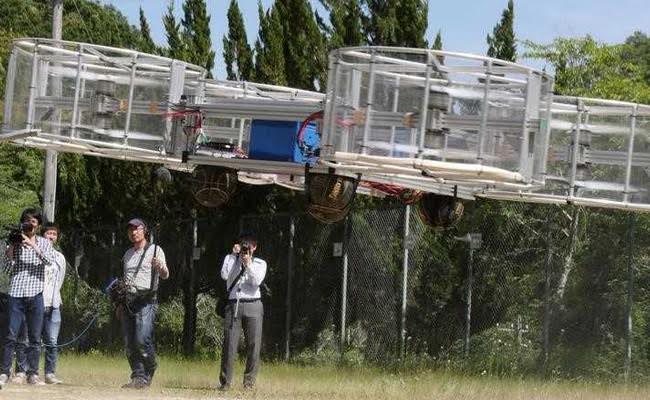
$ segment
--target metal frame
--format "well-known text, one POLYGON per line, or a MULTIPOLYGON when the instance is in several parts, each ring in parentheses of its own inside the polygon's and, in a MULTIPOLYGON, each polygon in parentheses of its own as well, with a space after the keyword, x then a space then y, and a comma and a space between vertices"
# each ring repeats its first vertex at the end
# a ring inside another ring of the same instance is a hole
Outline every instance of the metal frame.
POLYGON ((639 187, 637 168, 650 168, 650 151, 635 148, 635 139, 644 135, 650 137, 650 106, 618 101, 552 95, 553 78, 538 70, 482 56, 434 50, 381 47, 358 47, 333 50, 329 57, 329 76, 326 94, 273 85, 205 79, 206 71, 201 67, 159 56, 104 46, 47 39, 19 39, 14 42, 7 73, 3 129, 0 139, 23 146, 118 159, 165 164, 180 170, 190 170, 196 165, 210 165, 235 169, 253 174, 276 173, 273 183, 300 190, 300 180, 286 180, 283 176, 301 177, 306 172, 300 164, 226 157, 221 152, 194 149, 193 142, 186 146, 181 124, 164 117, 170 113, 199 110, 204 121, 200 134, 242 146, 248 141, 248 123, 253 118, 302 121, 316 111, 324 110, 321 158, 312 170, 362 176, 363 180, 471 199, 478 197, 545 203, 571 203, 592 206, 650 211, 650 199, 643 203, 633 196, 650 191, 650 178, 639 187), (111 129, 97 129, 81 121, 97 105, 87 91, 97 80, 112 80, 128 93, 116 95, 114 115, 124 123, 111 129), (594 166, 619 166, 623 172, 618 182, 595 181, 611 192, 620 192, 620 199, 582 197, 587 188, 577 175, 579 156, 594 166), (14 103, 18 83, 17 58, 32 60, 27 99, 23 115, 25 126, 12 123, 18 109, 14 103), (587 132, 627 143, 625 147, 579 149, 581 138, 587 132), (450 97, 449 112, 432 112, 429 103, 434 93, 444 93, 450 97), (455 99, 471 99, 480 103, 480 111, 474 114, 453 111, 455 99), (511 146, 512 166, 497 167, 504 156, 499 134, 517 142, 511 146), (47 94, 49 79, 67 79, 69 89, 59 96, 47 94), (147 132, 135 119, 161 117, 161 131, 147 132), (408 99, 409 89, 423 94, 413 113, 399 106, 408 99), (38 120, 50 110, 69 112, 69 121, 38 120), (390 83, 384 110, 377 102, 376 84, 390 83), (573 137, 572 153, 558 151, 556 139, 573 137), (570 167, 564 176, 551 176, 548 170, 549 162, 570 167), (424 138, 432 128, 440 130, 443 141, 431 146, 424 138), (552 192, 548 182, 566 181, 566 194, 552 192), (137 94, 142 88, 158 92, 155 102, 137 94), (509 108, 523 114, 514 118, 501 117, 498 112, 509 108), (357 121, 343 128, 341 118, 356 116, 357 121), (397 141, 398 129, 403 129, 406 143, 397 141), (625 126, 608 123, 608 119, 627 122, 625 126), (182 150, 190 150, 190 156, 182 159, 182 150))

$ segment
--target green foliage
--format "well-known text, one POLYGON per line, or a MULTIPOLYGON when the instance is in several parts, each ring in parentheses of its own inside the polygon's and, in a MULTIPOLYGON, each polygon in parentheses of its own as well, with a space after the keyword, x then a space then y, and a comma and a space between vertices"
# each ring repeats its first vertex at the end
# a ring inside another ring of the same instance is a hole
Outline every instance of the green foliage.
POLYGON ((272 7, 265 14, 261 1, 258 1, 258 11, 260 23, 258 37, 255 44, 255 52, 256 56, 255 65, 255 75, 258 82, 279 85, 287 85, 286 70, 286 62, 284 56, 284 48, 283 31, 280 13, 276 7, 272 7))
POLYGON ((186 56, 186 46, 182 39, 180 23, 176 21, 176 18, 174 12, 174 4, 173 0, 170 0, 166 13, 163 17, 163 24, 165 29, 167 40, 167 44, 166 55, 171 58, 181 60, 185 60, 186 56))
POLYGON ((149 24, 144 14, 142 7, 140 7, 139 10, 140 34, 141 38, 140 39, 141 41, 139 47, 141 51, 148 53, 154 54, 159 51, 152 38, 149 24))
POLYGON ((280 0, 274 3, 273 8, 277 9, 279 21, 282 25, 284 61, 286 81, 288 86, 309 90, 324 90, 326 69, 326 52, 325 39, 317 24, 309 0, 280 0))
POLYGON ((623 60, 638 66, 645 76, 646 83, 650 84, 650 37, 646 34, 638 31, 626 39, 622 55, 623 60))
POLYGON ((488 50, 487 55, 490 57, 496 58, 507 61, 515 62, 517 57, 516 50, 516 41, 514 31, 514 4, 513 0, 509 0, 507 8, 503 12, 500 22, 494 27, 492 35, 488 34, 487 38, 488 50))
POLYGON ((368 43, 372 45, 397 46, 423 48, 428 47, 425 35, 428 24, 428 0, 404 0, 400 1, 380 0, 364 0, 366 11, 364 17, 364 28, 368 43))
POLYGON ((631 44, 625 45, 608 45, 599 43, 590 36, 580 38, 559 38, 547 45, 541 45, 530 42, 524 42, 527 48, 526 57, 547 60, 555 70, 555 91, 560 94, 579 96, 597 97, 638 102, 650 102, 650 87, 645 78, 646 72, 641 65, 633 63, 633 58, 625 58, 623 54, 631 54, 635 51, 631 44))
POLYGON ((329 12, 331 28, 329 28, 329 48, 333 49, 350 46, 359 46, 364 44, 365 40, 363 32, 362 18, 363 14, 359 0, 350 0, 346 1, 336 0, 320 1, 328 8, 329 12))
POLYGON ((441 30, 438 30, 438 31, 434 40, 434 42, 431 48, 435 50, 443 50, 443 45, 442 41, 441 30))
POLYGON ((228 12, 228 33, 223 39, 223 43, 224 49, 223 54, 227 72, 227 79, 232 80, 248 81, 252 80, 254 71, 253 56, 247 37, 243 17, 239 8, 237 0, 231 0, 228 12))
POLYGON ((182 39, 185 44, 186 48, 185 56, 184 60, 202 67, 208 71, 208 77, 212 76, 211 72, 214 65, 214 61, 215 53, 212 49, 212 44, 210 34, 210 15, 208 14, 205 0, 185 0, 183 7, 184 16, 180 22, 183 28, 182 39))

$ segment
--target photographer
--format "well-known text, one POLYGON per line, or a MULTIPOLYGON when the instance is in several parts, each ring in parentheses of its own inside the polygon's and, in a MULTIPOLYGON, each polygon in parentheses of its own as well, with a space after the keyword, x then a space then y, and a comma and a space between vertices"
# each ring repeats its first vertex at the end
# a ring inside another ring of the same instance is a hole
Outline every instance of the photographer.
POLYGON ((242 237, 233 248, 233 252, 225 257, 221 270, 221 276, 226 282, 228 301, 225 311, 224 324, 224 337, 221 360, 220 381, 219 390, 225 391, 229 389, 232 382, 234 363, 242 327, 245 335, 247 352, 247 359, 243 382, 245 388, 250 390, 254 387, 256 376, 259 368, 262 333, 263 311, 260 287, 266 275, 267 265, 265 261, 253 256, 258 244, 254 236, 248 235, 242 237))
POLYGON ((9 271, 9 290, 8 304, 9 312, 8 327, 5 338, 0 376, 0 388, 7 384, 17 337, 24 319, 27 324, 28 337, 27 360, 28 367, 27 374, 27 383, 34 385, 40 385, 44 384, 38 376, 39 368, 40 344, 44 310, 42 293, 44 288, 45 266, 55 262, 55 256, 51 244, 48 240, 36 235, 43 218, 38 210, 31 208, 23 211, 20 219, 21 223, 19 232, 13 232, 10 236, 10 243, 5 252, 5 263, 4 268, 9 271))
POLYGON ((157 308, 157 300, 158 278, 167 279, 169 274, 163 250, 157 245, 148 242, 148 227, 143 220, 136 218, 128 221, 128 237, 133 245, 123 256, 123 262, 124 280, 126 288, 126 298, 118 308, 129 362, 132 373, 130 382, 121 387, 126 388, 141 389, 150 386, 157 366, 153 338, 154 325, 157 308))

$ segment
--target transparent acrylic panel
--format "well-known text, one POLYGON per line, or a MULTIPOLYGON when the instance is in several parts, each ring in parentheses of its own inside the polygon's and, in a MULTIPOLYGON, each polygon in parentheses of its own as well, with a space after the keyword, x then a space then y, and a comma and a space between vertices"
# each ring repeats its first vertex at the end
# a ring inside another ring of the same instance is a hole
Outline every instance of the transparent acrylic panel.
POLYGON ((548 95, 552 81, 543 74, 525 67, 484 57, 414 49, 395 49, 379 47, 340 49, 332 52, 337 78, 330 81, 334 88, 330 88, 335 95, 334 106, 329 108, 337 119, 347 124, 346 129, 327 124, 329 140, 334 146, 333 151, 400 158, 415 158, 427 160, 484 165, 531 176, 536 155, 534 143, 539 132, 541 104, 548 95))
MULTIPOLYGON (((4 125, 11 129, 25 129, 28 121, 28 109, 30 93, 30 89, 32 74, 33 58, 31 54, 25 51, 15 50, 15 57, 16 61, 15 74, 13 80, 13 91, 6 95, 11 95, 11 99, 9 107, 10 113, 9 117, 5 115, 4 125)), ((7 82, 7 88, 10 82, 7 82)), ((12 77, 6 77, 9 79, 12 77)))

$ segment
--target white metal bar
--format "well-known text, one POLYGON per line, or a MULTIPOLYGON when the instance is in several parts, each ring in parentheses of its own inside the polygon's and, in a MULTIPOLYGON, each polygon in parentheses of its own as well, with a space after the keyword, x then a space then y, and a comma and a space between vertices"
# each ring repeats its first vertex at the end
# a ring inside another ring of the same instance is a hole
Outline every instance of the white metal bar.
POLYGON ((137 58, 137 53, 133 57, 133 63, 131 67, 131 73, 129 90, 128 99, 127 110, 125 123, 123 144, 126 146, 128 145, 128 135, 130 127, 130 123, 132 110, 133 97, 135 85, 135 80, 137 68, 136 62, 137 58))
POLYGON ((73 105, 70 135, 72 137, 76 137, 76 128, 78 120, 79 106, 80 91, 81 73, 82 69, 81 54, 83 50, 83 45, 80 44, 79 47, 78 59, 77 70, 77 74, 75 80, 75 89, 73 105))
POLYGON ((17 56, 15 48, 12 49, 8 65, 7 71, 5 92, 4 107, 3 122, 3 126, 6 130, 11 126, 13 99, 15 87, 16 72, 17 56))
POLYGON ((427 62, 425 82, 424 89, 424 95, 420 115, 421 113, 421 118, 420 122, 419 131, 418 154, 418 158, 423 158, 423 154, 425 142, 426 130, 426 126, 428 119, 428 112, 430 92, 430 79, 433 67, 431 58, 432 54, 429 52, 427 52, 427 62))
POLYGON ((629 140, 627 154, 626 166, 625 179, 625 186, 623 196, 623 201, 627 202, 629 197, 629 193, 631 176, 632 163, 634 144, 635 137, 636 131, 636 112, 638 107, 635 105, 632 110, 632 114, 630 116, 630 131, 629 140))
POLYGON ((478 142, 477 149, 477 159, 479 163, 482 163, 483 157, 483 147, 485 144, 485 140, 488 133, 487 130, 487 124, 489 109, 488 97, 489 91, 490 81, 490 77, 489 75, 491 70, 492 62, 493 61, 489 60, 487 66, 487 73, 488 75, 485 79, 484 88, 484 92, 482 104, 481 118, 481 122, 479 132, 478 142))

